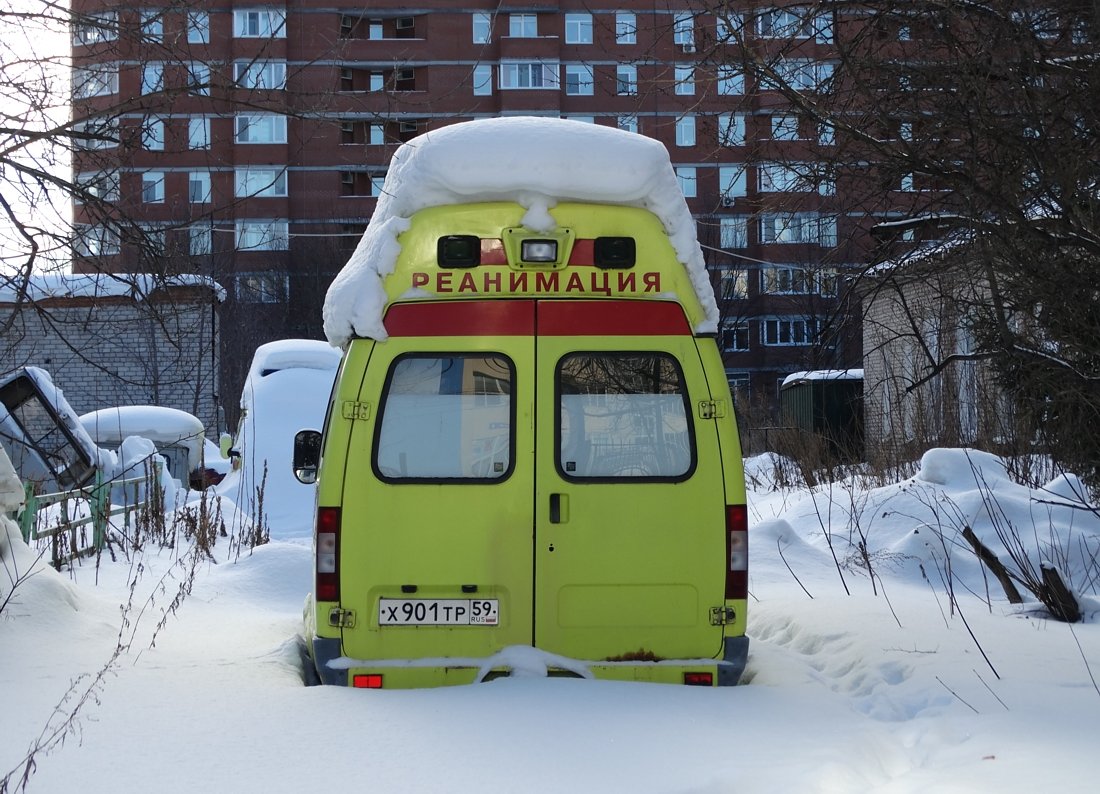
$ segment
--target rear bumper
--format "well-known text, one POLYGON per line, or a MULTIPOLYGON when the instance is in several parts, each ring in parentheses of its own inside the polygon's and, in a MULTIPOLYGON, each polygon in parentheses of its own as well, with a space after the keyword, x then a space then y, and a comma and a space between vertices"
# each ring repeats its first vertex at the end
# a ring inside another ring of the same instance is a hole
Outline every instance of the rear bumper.
POLYGON ((312 645, 314 662, 322 684, 350 686, 356 676, 381 676, 382 688, 425 688, 476 683, 512 675, 585 678, 656 683, 684 684, 686 673, 709 673, 714 686, 732 686, 737 684, 746 666, 748 651, 748 637, 726 638, 722 659, 695 659, 625 662, 581 661, 556 656, 528 647, 514 647, 488 658, 447 658, 407 660, 354 660, 341 656, 340 640, 314 637, 312 645))

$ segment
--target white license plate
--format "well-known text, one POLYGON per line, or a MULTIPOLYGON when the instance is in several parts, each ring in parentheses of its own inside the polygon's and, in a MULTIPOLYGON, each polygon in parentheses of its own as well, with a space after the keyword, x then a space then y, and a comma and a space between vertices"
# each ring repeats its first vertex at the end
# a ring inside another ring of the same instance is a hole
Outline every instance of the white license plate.
POLYGON ((499 615, 499 603, 497 599, 379 599, 379 626, 406 625, 486 625, 493 626, 498 625, 499 615))

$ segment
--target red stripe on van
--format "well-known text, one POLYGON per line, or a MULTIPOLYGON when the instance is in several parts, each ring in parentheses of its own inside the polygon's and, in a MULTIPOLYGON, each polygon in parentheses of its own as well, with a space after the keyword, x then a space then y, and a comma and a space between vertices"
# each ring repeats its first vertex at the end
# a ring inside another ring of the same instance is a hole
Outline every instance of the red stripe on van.
POLYGON ((618 335, 623 336, 692 334, 682 308, 678 304, 661 301, 573 301, 540 301, 538 309, 538 334, 548 336, 587 336, 618 335))
POLYGON ((412 303, 396 304, 390 307, 386 314, 384 324, 390 336, 401 337, 450 336, 529 336, 534 334, 533 300, 501 300, 485 301, 471 300, 428 303, 412 303))
POLYGON ((594 239, 575 239, 568 263, 571 266, 592 266, 594 262, 594 239))

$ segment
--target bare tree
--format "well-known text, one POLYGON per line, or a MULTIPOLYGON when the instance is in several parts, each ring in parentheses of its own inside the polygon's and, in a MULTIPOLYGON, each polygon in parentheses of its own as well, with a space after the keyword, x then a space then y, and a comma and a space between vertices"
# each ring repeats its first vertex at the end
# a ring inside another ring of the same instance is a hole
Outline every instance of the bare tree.
MULTIPOLYGON (((1018 411, 1055 456, 1100 484, 1100 447, 1094 434, 1079 432, 1100 420, 1100 316, 1097 289, 1100 273, 1097 135, 1100 130, 1100 9, 1083 0, 1045 0, 1041 2, 918 0, 914 2, 820 2, 739 14, 728 4, 715 4, 711 11, 726 18, 737 48, 713 48, 712 59, 744 69, 756 88, 754 106, 784 108, 828 133, 829 145, 816 148, 814 160, 829 171, 846 198, 847 234, 867 264, 860 287, 875 290, 902 288, 893 274, 883 277, 882 263, 899 263, 938 240, 939 254, 921 259, 924 276, 950 274, 940 298, 952 303, 955 322, 975 337, 972 349, 917 344, 923 360, 911 389, 935 377, 960 359, 984 359, 1018 411), (760 37, 764 29, 782 29, 782 37, 760 37)), ((911 312, 912 321, 894 332, 921 339, 921 312, 911 312)))

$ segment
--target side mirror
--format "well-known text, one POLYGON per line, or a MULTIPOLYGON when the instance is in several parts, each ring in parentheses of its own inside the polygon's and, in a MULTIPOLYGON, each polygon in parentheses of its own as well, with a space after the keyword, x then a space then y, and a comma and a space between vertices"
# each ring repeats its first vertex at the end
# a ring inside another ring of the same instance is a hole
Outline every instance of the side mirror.
POLYGON ((293 469, 296 479, 303 484, 312 484, 316 482, 321 450, 321 433, 315 430, 301 430, 294 436, 293 459, 293 469))

